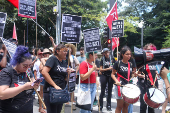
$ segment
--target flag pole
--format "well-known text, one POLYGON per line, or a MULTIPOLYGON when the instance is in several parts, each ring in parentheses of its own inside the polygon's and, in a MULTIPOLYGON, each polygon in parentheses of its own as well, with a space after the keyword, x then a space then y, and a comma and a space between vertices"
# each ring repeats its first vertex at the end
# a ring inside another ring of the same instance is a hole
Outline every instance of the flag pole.
POLYGON ((25 45, 25 29, 24 31, 24 47, 25 45))
POLYGON ((36 49, 37 47, 37 12, 36 14, 36 49))
POLYGON ((117 61, 118 59, 118 36, 117 38, 117 61))

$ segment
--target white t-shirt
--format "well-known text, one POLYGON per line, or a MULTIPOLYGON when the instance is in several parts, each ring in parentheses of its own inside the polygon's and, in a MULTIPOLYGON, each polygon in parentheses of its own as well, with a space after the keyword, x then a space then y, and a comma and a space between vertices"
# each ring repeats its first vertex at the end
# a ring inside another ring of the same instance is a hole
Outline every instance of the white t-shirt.
POLYGON ((76 56, 75 56, 70 55, 70 58, 71 66, 74 70, 75 69, 77 64, 79 64, 79 61, 78 61, 76 56), (73 58, 74 57, 74 60, 73 58))
POLYGON ((37 78, 40 78, 39 65, 40 67, 40 60, 38 59, 34 64, 33 71, 36 71, 37 73, 37 78))

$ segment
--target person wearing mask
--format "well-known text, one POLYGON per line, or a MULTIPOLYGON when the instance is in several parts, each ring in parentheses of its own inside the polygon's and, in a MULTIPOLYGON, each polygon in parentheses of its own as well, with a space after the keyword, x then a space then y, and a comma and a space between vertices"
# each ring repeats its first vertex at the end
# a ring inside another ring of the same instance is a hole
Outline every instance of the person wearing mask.
POLYGON ((131 53, 132 55, 130 48, 127 46, 125 46, 121 49, 120 54, 120 60, 116 62, 113 66, 112 72, 111 76, 117 86, 115 86, 115 96, 117 100, 117 105, 115 113, 121 113, 122 110, 122 113, 128 113, 128 108, 129 104, 124 101, 121 95, 121 87, 119 86, 128 84, 132 74, 132 65, 129 61, 131 57, 131 53), (117 79, 115 75, 116 74, 117 71, 117 79))
POLYGON ((68 49, 62 44, 59 44, 54 50, 54 55, 51 56, 46 62, 45 66, 43 67, 42 74, 45 79, 44 90, 43 88, 44 95, 44 99, 47 109, 47 113, 60 113, 62 108, 63 104, 59 103, 52 104, 50 103, 49 88, 51 86, 58 90, 63 89, 66 87, 65 81, 67 81, 67 71, 69 75, 69 73, 72 71, 68 68, 67 67, 67 62, 65 61, 68 49))
POLYGON ((33 98, 32 94, 33 92, 33 88, 36 90, 39 86, 39 83, 34 83, 34 84, 32 87, 32 85, 35 80, 33 77, 33 76, 30 72, 29 77, 26 73, 26 70, 31 67, 31 62, 32 62, 30 53, 28 52, 28 48, 27 48, 23 46, 18 46, 14 54, 10 63, 12 65, 9 67, 3 68, 1 72, 0 73, 0 97, 1 101, 0 112, 3 113, 33 113, 33 98), (32 82, 30 82, 29 78, 30 76, 30 78, 32 82))
POLYGON ((113 69, 112 64, 112 63, 116 61, 113 58, 113 62, 111 59, 110 52, 108 48, 104 48, 103 51, 104 56, 103 57, 101 60, 100 65, 100 70, 102 73, 102 75, 100 77, 101 88, 100 101, 100 111, 102 111, 103 105, 103 99, 105 91, 106 86, 108 83, 108 93, 106 107, 108 111, 112 111, 111 108, 111 102, 112 90, 114 81, 113 80, 111 77, 112 69, 113 69))
MULTIPOLYGON (((96 78, 97 76, 95 71, 96 71, 97 66, 93 63, 97 57, 97 52, 94 52, 94 55, 93 52, 88 52, 90 53, 86 53, 86 61, 83 61, 80 65, 80 77, 81 79, 80 84, 80 88, 84 91, 88 91, 88 84, 90 85, 91 101, 91 109, 93 106, 93 104, 96 92, 96 78)), ((91 111, 80 109, 80 113, 91 113, 91 111)))
MULTIPOLYGON (((144 70, 144 65, 143 67, 139 69, 138 76, 138 84, 141 91, 140 100, 140 113, 146 113, 147 107, 148 107, 148 113, 155 113, 154 108, 149 107, 144 101, 143 96, 146 93, 145 86, 146 85, 144 81, 145 81, 145 75, 141 72, 144 72, 145 68, 144 70)), ((152 62, 147 64, 146 65, 146 69, 147 73, 146 76, 149 77, 147 78, 151 80, 149 81, 148 79, 147 82, 147 87, 149 88, 153 87, 153 84, 156 78, 155 77, 157 73, 156 74, 157 69, 156 71, 156 66, 157 62, 152 62), (153 80, 152 83, 150 81, 152 80, 153 80)), ((152 51, 156 50, 156 46, 154 44, 148 43, 150 44, 147 44, 142 48, 147 51, 152 51)), ((155 86, 158 87, 158 82, 156 79, 155 86)))

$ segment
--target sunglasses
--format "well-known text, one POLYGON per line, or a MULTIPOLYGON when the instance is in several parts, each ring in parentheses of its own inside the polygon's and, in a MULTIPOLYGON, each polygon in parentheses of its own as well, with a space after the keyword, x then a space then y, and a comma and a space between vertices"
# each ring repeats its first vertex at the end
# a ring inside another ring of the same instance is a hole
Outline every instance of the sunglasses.
POLYGON ((61 48, 60 51, 67 52, 69 50, 66 48, 61 48))
POLYGON ((31 64, 22 64, 23 68, 30 68, 31 66, 31 64))

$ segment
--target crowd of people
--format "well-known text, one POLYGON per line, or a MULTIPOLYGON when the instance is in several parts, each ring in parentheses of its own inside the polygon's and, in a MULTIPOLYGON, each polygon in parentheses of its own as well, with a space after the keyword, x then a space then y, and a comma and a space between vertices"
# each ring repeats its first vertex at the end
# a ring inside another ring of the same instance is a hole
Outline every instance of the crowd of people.
MULTIPOLYGON (((97 55, 97 51, 89 52, 85 54, 84 47, 80 47, 80 56, 76 57, 76 47, 72 44, 63 44, 55 45, 52 37, 50 37, 53 47, 42 49, 37 48, 33 49, 29 54, 29 48, 22 46, 18 46, 12 58, 8 55, 8 51, 3 43, 0 44, 0 110, 1 113, 33 113, 33 101, 35 93, 34 90, 36 90, 40 96, 39 97, 39 112, 44 113, 60 113, 62 109, 63 105, 68 105, 69 103, 54 103, 56 104, 50 102, 50 87, 54 87, 58 91, 65 89, 65 87, 73 86, 76 87, 76 85, 71 85, 72 82, 69 75, 72 73, 75 73, 75 80, 73 79, 74 84, 80 85, 81 91, 86 91, 90 90, 91 97, 86 99, 91 99, 91 110, 80 109, 80 113, 91 113, 94 103, 98 98, 96 98, 96 90, 98 86, 101 86, 101 92, 99 96, 99 101, 98 106, 100 112, 102 112, 104 106, 106 106, 107 110, 108 111, 112 111, 112 107, 111 103, 112 93, 113 91, 117 102, 115 113, 133 113, 133 104, 130 104, 125 101, 122 96, 122 86, 129 84, 133 84, 133 78, 136 77, 139 79, 136 85, 140 88, 140 113, 146 113, 147 108, 148 106, 148 113, 155 113, 154 109, 146 104, 143 97, 147 91, 146 86, 147 84, 147 88, 156 87, 158 88, 158 78, 164 80, 164 87, 162 88, 167 101, 165 103, 162 109, 162 113, 165 113, 165 109, 168 101, 170 101, 170 87, 167 75, 168 75, 169 71, 168 69, 164 67, 159 74, 157 71, 156 66, 157 62, 153 62, 146 64, 146 69, 142 65, 137 71, 137 66, 134 58, 133 58, 131 49, 127 45, 121 48, 119 57, 115 59, 110 53, 110 51, 108 48, 104 48, 101 53, 102 53, 100 60, 97 55), (103 99, 107 94, 107 101, 105 105, 103 104, 103 99), (37 80, 42 77, 45 78, 39 82, 34 82, 37 80), (26 71, 31 68, 31 73, 26 71), (47 107, 47 110, 44 109, 47 107), (45 106, 43 105, 45 102, 45 106)), ((72 110, 76 110, 76 99, 73 89, 68 88, 70 92, 70 100, 73 104, 72 110)), ((153 44, 148 44, 142 49, 152 51, 156 50, 156 46, 153 44)), ((10 42, 17 44, 15 39, 10 42)))

